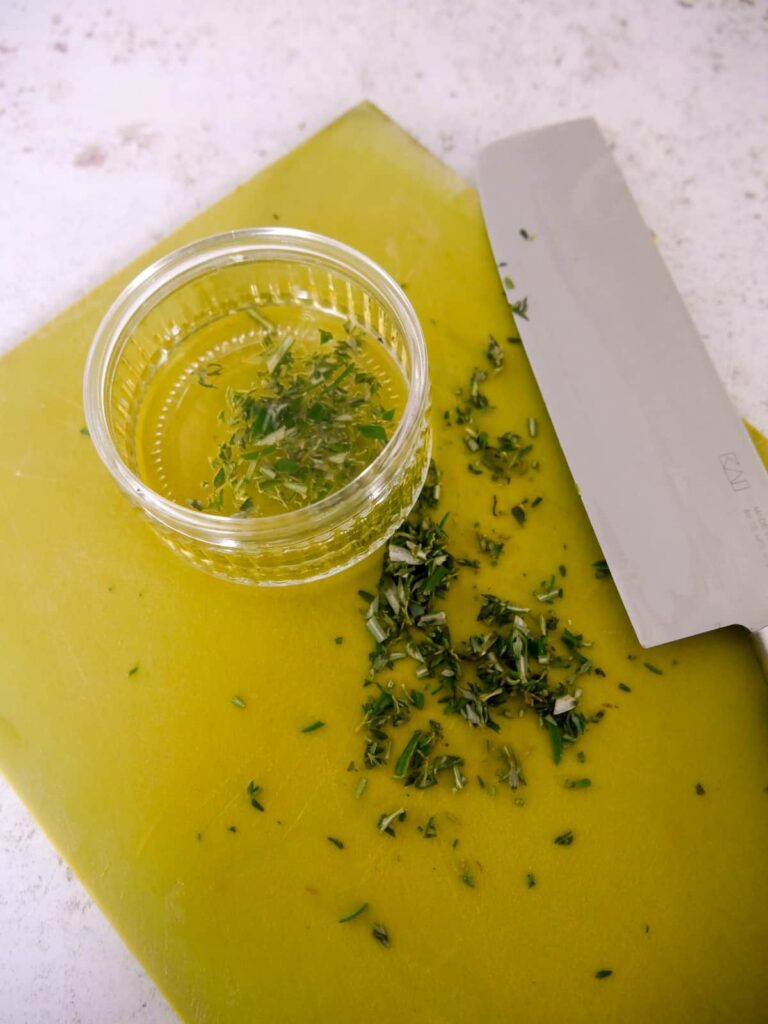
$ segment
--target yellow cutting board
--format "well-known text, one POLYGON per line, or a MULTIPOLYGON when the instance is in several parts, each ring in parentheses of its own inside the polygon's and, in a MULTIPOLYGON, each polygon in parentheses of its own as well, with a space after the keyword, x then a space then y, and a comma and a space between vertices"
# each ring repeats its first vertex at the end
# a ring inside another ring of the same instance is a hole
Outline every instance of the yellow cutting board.
POLYGON ((735 628, 642 654, 610 580, 595 580, 596 544, 519 344, 505 345, 507 368, 487 386, 495 410, 483 422, 491 432, 524 431, 527 416, 539 419, 538 471, 502 487, 469 474, 459 428, 441 423, 493 333, 501 339, 513 333, 473 190, 371 106, 363 104, 239 189, 47 326, 0 362, 0 765, 20 795, 185 1021, 304 1024, 531 1022, 757 1022, 768 1014, 768 693, 745 637, 735 628), (135 272, 161 253, 216 230, 277 222, 327 233, 365 251, 405 284, 425 328, 432 365, 436 457, 445 474, 443 502, 453 551, 476 558, 475 522, 508 538, 498 566, 465 571, 449 597, 450 616, 468 634, 483 590, 528 603, 539 582, 565 564, 564 598, 551 609, 594 642, 592 657, 606 675, 585 677, 584 708, 607 713, 577 747, 554 766, 546 735, 531 716, 504 722, 501 739, 514 749, 529 782, 519 793, 482 791, 476 776, 492 782, 497 764, 485 746, 490 734, 445 717, 446 738, 467 760, 468 787, 405 791, 388 770, 347 771, 361 762, 360 712, 369 643, 356 591, 376 585, 379 556, 323 584, 280 590, 247 589, 204 576, 167 551, 115 487, 81 429, 81 377, 86 348, 108 303, 135 272), (544 497, 524 525, 490 515, 494 492, 503 511, 524 498, 544 497), (376 832, 380 813, 408 808, 395 838, 376 832), (248 781, 262 785, 263 814, 249 806, 248 781), (387 926, 392 945, 387 950, 371 936, 376 921, 387 926), (417 828, 432 814, 439 834, 428 841, 417 828), (589 789, 567 789, 565 779, 590 777, 589 789), (365 901, 369 909, 346 924, 338 920, 365 901), (568 829, 575 835, 570 847, 552 841, 568 829), (317 718, 327 724, 311 734, 300 730, 317 718), (359 800, 354 796, 363 773, 369 781, 359 800))

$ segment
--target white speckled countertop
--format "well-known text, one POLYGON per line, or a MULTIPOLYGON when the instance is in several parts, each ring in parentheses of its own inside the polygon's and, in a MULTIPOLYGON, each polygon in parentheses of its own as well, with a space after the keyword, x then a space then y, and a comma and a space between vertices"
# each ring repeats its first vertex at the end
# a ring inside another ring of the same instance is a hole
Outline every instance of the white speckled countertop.
MULTIPOLYGON (((363 98, 371 99, 459 172, 472 178, 479 146, 516 130, 592 113, 600 121, 736 406, 759 427, 768 431, 768 248, 768 4, 763 0, 473 0, 243 0, 100 3, 95 0, 4 0, 0 9, 0 138, 2 145, 0 212, 0 349, 8 348, 176 226, 363 98)), ((168 1024, 174 1014, 4 783, 0 783, 0 1024, 168 1024)))

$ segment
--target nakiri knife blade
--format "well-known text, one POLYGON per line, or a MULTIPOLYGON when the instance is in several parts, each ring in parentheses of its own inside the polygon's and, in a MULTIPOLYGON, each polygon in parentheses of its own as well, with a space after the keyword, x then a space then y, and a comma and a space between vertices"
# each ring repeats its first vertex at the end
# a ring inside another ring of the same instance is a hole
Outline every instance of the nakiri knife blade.
POLYGON ((768 475, 715 370, 595 120, 583 119, 508 137, 483 149, 479 164, 480 195, 490 242, 511 303, 527 298, 527 318, 516 317, 522 341, 587 512, 640 643, 648 647, 737 623, 752 631, 762 665, 768 676, 768 475))

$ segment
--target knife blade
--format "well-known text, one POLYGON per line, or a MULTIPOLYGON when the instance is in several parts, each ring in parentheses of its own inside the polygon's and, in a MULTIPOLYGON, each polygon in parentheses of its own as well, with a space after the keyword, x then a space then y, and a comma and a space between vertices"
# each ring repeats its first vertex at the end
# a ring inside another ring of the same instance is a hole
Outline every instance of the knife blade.
POLYGON ((594 119, 583 119, 512 136, 484 148, 479 159, 480 196, 491 245, 511 304, 527 298, 527 319, 518 314, 517 327, 568 464, 640 644, 649 647, 737 623, 753 632, 764 669, 768 675, 768 474, 731 403, 625 181, 594 119))

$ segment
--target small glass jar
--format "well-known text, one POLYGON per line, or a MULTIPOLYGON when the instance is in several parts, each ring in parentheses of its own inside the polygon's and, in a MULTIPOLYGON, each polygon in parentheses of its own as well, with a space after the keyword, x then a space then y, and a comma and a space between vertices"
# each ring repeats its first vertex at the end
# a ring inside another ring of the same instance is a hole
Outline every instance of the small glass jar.
POLYGON ((213 235, 169 254, 140 273, 114 302, 97 330, 84 371, 84 402, 87 425, 97 452, 119 486, 140 507, 164 542, 195 566, 225 579, 248 584, 281 585, 317 580, 348 568, 380 547, 412 509, 427 474, 431 449, 428 364, 423 334, 412 306, 397 283, 369 258, 341 243, 307 231, 279 228, 254 228, 213 235), (314 316, 349 326, 368 342, 383 345, 407 382, 405 408, 390 440, 357 477, 327 497, 299 509, 262 517, 222 516, 184 506, 154 491, 138 474, 137 435, 147 393, 156 375, 202 327, 244 311, 266 323, 295 312, 305 320, 314 316))

